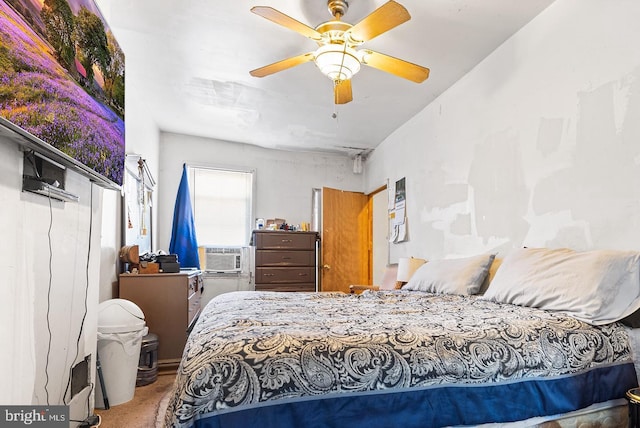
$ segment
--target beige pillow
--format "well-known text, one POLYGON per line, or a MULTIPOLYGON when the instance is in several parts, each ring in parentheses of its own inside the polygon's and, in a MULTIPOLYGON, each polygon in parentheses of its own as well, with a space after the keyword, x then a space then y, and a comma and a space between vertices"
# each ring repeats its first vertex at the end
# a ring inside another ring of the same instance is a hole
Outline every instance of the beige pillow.
POLYGON ((422 291, 436 293, 466 295, 476 294, 479 290, 488 273, 495 256, 494 254, 484 254, 476 256, 464 258, 435 260, 430 261, 422 265, 413 275, 408 282, 402 289, 405 290, 422 291))
POLYGON ((581 252, 568 249, 523 248, 514 250, 505 258, 482 298, 492 301, 539 308, 566 313, 576 318, 595 325, 604 324, 622 319, 640 308, 640 253, 629 251, 618 251, 604 250, 581 252))

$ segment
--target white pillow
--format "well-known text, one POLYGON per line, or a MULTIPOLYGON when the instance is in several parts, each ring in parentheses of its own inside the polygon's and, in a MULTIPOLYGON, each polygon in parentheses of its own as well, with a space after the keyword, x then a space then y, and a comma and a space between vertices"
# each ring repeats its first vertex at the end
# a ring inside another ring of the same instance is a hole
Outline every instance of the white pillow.
POLYGON ((482 298, 492 301, 539 308, 566 313, 576 318, 595 325, 604 324, 619 320, 640 308, 640 252, 603 250, 580 252, 568 249, 522 248, 513 251, 505 258, 482 298))
POLYGON ((436 260, 425 263, 415 272, 406 285, 401 288, 404 290, 422 291, 435 293, 467 295, 476 294, 479 290, 485 278, 494 259, 495 254, 482 255, 465 258, 436 260))

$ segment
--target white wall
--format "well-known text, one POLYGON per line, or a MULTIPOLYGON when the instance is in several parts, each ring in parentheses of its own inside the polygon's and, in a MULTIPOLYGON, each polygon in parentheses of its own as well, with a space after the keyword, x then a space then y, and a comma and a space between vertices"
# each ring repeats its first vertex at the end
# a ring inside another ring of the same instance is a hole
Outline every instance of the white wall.
MULTIPOLYGON (((133 50, 131 46, 124 44, 127 39, 138 33, 137 29, 121 24, 127 20, 127 14, 119 10, 117 5, 108 0, 97 0, 96 2, 105 20, 110 23, 112 27, 123 27, 115 35, 125 55, 125 102, 126 108, 125 131, 126 153, 131 154, 136 154, 145 159, 153 177, 157 179, 158 173, 159 153, 158 149, 159 139, 159 132, 157 124, 149 116, 148 102, 149 95, 142 92, 139 82, 150 77, 144 74, 142 63, 147 60, 147 52, 133 50)), ((103 238, 103 247, 101 259, 100 302, 117 296, 118 270, 117 259, 119 248, 127 243, 121 243, 122 233, 121 213, 122 209, 121 195, 117 192, 113 194, 106 194, 104 207, 105 223, 102 230, 103 238)), ((156 233, 155 229, 152 233, 152 241, 156 242, 156 233)), ((152 224, 156 222, 155 212, 153 212, 152 224)))
MULTIPOLYGON (((126 154, 138 154, 146 161, 152 175, 156 180, 158 175, 159 153, 158 149, 159 139, 159 131, 157 125, 148 115, 148 111, 145 94, 140 93, 136 84, 136 71, 139 67, 140 62, 145 60, 143 55, 131 55, 125 50, 126 68, 125 96, 126 108, 125 130, 126 154)), ((101 264, 100 297, 101 302, 118 296, 118 253, 120 248, 127 243, 122 243, 122 196, 120 192, 108 191, 105 195, 105 203, 104 210, 105 222, 102 232, 103 236, 101 264)), ((156 242, 157 236, 155 228, 152 232, 152 241, 156 242)), ((152 224, 156 222, 156 212, 152 210, 152 224)))
POLYGON ((443 95, 391 135, 373 154, 367 163, 367 188, 374 189, 383 178, 397 179, 406 176, 410 242, 391 246, 392 259, 407 255, 429 258, 468 255, 490 250, 506 251, 517 246, 563 246, 579 249, 599 248, 640 249, 640 57, 638 53, 640 2, 633 0, 557 0, 527 26, 500 47, 443 95))
POLYGON ((104 190, 103 199, 101 238, 100 269, 99 296, 99 303, 118 296, 118 266, 119 249, 121 246, 121 229, 122 225, 121 220, 121 192, 112 190, 104 190))
POLYGON ((184 163, 202 165, 243 167, 256 169, 257 186, 256 217, 265 218, 285 218, 289 224, 297 224, 311 221, 312 188, 330 187, 344 190, 363 191, 363 176, 352 173, 352 161, 346 156, 327 154, 293 152, 267 149, 255 146, 169 133, 160 133, 160 165, 158 183, 159 190, 154 208, 158 214, 158 218, 156 230, 158 234, 158 249, 168 250, 171 236, 171 229, 175 201, 184 163))
POLYGON ((23 154, 13 141, 0 137, 0 230, 3 242, 0 248, 0 270, 3 274, 0 296, 0 342, 4 344, 0 353, 0 404, 69 404, 72 418, 83 419, 87 417, 88 400, 93 401, 90 386, 70 401, 70 391, 66 392, 70 368, 91 354, 92 372, 95 368, 95 350, 96 336, 103 190, 72 171, 67 172, 66 189, 80 197, 79 203, 64 203, 21 191, 23 154))

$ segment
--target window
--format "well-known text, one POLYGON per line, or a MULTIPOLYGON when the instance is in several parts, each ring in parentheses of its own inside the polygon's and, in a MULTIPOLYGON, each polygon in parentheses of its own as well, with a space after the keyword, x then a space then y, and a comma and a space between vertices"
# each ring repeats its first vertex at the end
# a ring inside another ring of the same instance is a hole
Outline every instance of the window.
POLYGON ((199 246, 244 246, 248 245, 253 225, 253 206, 254 180, 255 172, 251 170, 237 170, 208 167, 202 167, 188 166, 189 177, 196 235, 199 246))

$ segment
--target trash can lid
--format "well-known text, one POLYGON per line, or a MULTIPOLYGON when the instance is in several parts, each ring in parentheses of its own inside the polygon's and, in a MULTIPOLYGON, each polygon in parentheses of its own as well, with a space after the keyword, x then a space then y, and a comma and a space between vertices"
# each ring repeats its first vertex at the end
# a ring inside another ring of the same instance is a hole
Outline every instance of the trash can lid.
POLYGON ((100 303, 98 309, 98 331, 102 333, 117 333, 139 331, 145 327, 145 321, 144 314, 140 308, 132 302, 124 299, 112 299, 100 303))

